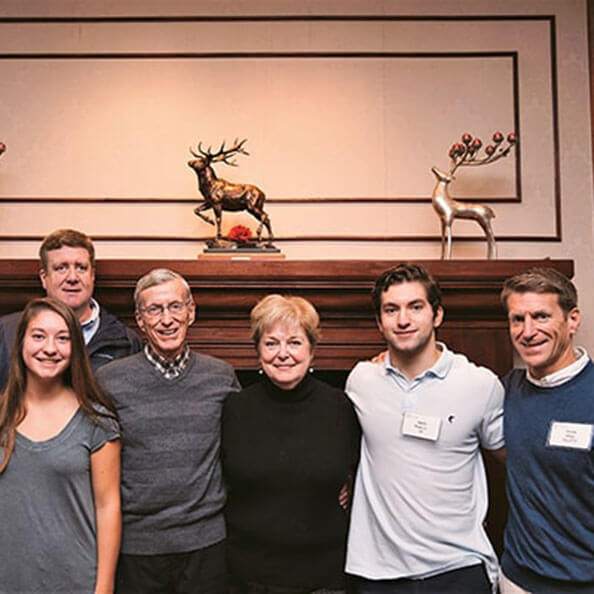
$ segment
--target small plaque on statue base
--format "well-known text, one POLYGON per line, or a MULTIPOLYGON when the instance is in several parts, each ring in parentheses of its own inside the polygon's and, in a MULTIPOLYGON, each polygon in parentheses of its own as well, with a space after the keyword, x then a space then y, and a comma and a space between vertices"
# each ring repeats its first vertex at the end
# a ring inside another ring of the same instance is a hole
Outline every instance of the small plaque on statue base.
POLYGON ((285 255, 281 253, 279 248, 273 247, 207 247, 203 252, 198 255, 199 259, 246 261, 259 260, 280 260, 285 259, 285 255))

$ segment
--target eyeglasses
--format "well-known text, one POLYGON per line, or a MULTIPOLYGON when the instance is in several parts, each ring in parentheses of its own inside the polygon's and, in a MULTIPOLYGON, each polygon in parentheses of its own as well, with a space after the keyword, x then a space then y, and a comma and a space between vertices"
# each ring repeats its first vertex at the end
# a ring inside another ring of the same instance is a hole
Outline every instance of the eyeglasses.
POLYGON ((166 310, 174 317, 177 317, 183 314, 190 303, 175 301, 167 305, 153 304, 145 308, 139 308, 139 311, 147 316, 147 317, 156 319, 163 316, 166 310))

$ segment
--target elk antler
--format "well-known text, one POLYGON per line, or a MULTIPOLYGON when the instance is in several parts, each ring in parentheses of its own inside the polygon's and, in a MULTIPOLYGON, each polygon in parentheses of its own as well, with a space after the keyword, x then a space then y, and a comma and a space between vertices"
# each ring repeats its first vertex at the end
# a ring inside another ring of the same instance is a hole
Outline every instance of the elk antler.
POLYGON ((198 143, 197 147, 199 154, 195 153, 190 147, 190 152, 197 158, 202 157, 206 159, 208 163, 221 162, 231 166, 237 166, 237 163, 234 159, 230 161, 230 158, 238 154, 250 155, 243 146, 247 140, 247 138, 240 141, 237 137, 231 147, 225 150, 225 145, 226 141, 223 141, 218 151, 213 154, 211 145, 207 150, 202 149, 202 142, 198 143))
POLYGON ((487 145, 484 150, 485 156, 478 158, 482 145, 482 141, 478 138, 473 138, 471 134, 465 133, 461 136, 462 143, 457 142, 452 145, 449 151, 450 160, 450 176, 454 173, 459 166, 477 166, 491 163, 499 159, 508 155, 512 148, 517 142, 517 137, 515 133, 510 132, 507 137, 507 143, 504 143, 504 135, 500 132, 495 132, 492 137, 493 144, 487 145))

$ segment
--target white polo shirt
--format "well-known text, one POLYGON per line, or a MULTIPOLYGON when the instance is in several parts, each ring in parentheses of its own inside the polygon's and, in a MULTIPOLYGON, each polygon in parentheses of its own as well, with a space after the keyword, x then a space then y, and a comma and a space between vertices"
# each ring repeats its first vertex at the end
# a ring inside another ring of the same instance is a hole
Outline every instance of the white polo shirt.
POLYGON ((370 579, 426 578, 456 569, 484 562, 492 582, 496 582, 497 562, 495 553, 482 526, 488 507, 487 482, 479 447, 494 449, 503 448, 503 388, 495 374, 468 361, 465 356, 452 353, 441 343, 437 343, 443 352, 432 368, 410 381, 387 361, 383 365, 364 361, 356 365, 347 381, 346 391, 355 406, 363 432, 360 462, 356 478, 347 553, 346 572, 370 579), (423 439, 415 434, 413 415, 427 426, 430 433, 438 432, 436 439, 423 439))

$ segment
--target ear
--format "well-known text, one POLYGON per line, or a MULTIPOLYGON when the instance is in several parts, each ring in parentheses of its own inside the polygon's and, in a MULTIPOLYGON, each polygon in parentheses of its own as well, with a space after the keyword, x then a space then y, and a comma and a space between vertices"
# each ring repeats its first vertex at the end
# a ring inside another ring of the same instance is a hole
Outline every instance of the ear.
POLYGON ((433 325, 434 328, 436 329, 442 324, 444 316, 444 310, 442 306, 439 306, 434 316, 433 325))
POLYGON ((143 332, 145 331, 144 322, 142 318, 141 313, 137 310, 135 310, 135 316, 136 322, 140 330, 143 332))
POLYGON ((39 272, 39 276, 43 289, 46 290, 46 282, 47 274, 44 268, 40 268, 39 272))
POLYGON ((577 332, 579 328, 581 320, 581 316, 580 311, 576 306, 567 315, 567 321, 569 328, 569 334, 572 338, 577 332))
POLYGON ((377 314, 375 318, 377 326, 380 333, 383 334, 383 326, 381 320, 381 316, 377 314))
POLYGON ((191 299, 191 303, 189 307, 189 317, 188 326, 192 325, 194 323, 196 316, 196 305, 193 299, 191 299))

